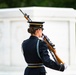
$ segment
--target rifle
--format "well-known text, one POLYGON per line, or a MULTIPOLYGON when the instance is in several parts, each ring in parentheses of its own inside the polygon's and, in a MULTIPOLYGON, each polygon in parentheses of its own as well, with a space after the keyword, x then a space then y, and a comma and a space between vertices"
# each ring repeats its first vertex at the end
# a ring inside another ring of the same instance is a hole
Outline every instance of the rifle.
POLYGON ((46 35, 43 34, 43 38, 46 43, 48 47, 50 52, 53 52, 51 53, 53 57, 56 62, 56 63, 63 64, 65 63, 60 59, 56 53, 56 51, 54 47, 55 46, 46 35))
POLYGON ((32 21, 29 16, 30 15, 25 14, 27 13, 22 13, 24 12, 20 9, 19 9, 24 16, 28 22, 31 22, 32 21))
MULTIPOLYGON (((55 45, 51 42, 49 38, 43 34, 42 33, 43 39, 46 43, 50 52, 51 52, 53 58, 56 63, 60 64, 64 64, 64 62, 60 59, 56 53, 56 51, 54 47, 55 45)), ((22 13, 28 22, 33 21, 28 17, 30 16, 25 13, 26 14, 24 14, 21 9, 19 9, 22 13)))

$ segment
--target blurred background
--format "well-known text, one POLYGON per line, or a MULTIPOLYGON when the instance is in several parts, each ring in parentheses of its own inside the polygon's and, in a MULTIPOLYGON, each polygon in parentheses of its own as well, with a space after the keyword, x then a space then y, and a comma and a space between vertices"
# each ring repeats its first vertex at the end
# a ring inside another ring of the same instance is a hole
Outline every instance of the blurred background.
POLYGON ((44 7, 55 7, 68 8, 72 8, 76 9, 76 0, 0 0, 0 6, 1 10, 3 8, 10 8, 23 7, 37 6, 44 7))

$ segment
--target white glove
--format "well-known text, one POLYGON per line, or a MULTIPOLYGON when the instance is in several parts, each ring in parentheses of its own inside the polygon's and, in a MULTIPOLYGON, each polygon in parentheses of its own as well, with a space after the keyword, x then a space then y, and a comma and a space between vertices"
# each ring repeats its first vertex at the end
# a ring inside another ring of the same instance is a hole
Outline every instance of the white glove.
POLYGON ((64 62, 64 66, 66 70, 67 66, 64 62))

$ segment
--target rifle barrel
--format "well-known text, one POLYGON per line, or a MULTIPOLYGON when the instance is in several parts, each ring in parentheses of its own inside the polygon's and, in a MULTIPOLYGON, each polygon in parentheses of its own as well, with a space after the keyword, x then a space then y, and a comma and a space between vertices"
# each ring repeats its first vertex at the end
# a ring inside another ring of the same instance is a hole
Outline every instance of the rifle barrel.
POLYGON ((22 13, 24 16, 25 14, 21 11, 23 10, 19 9, 22 13))

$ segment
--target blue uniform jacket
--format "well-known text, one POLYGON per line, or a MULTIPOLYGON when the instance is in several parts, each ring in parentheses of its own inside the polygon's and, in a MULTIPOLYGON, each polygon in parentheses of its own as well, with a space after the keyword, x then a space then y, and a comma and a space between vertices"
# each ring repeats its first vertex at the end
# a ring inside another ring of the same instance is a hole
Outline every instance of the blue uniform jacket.
MULTIPOLYGON (((47 67, 55 70, 64 71, 64 65, 57 64, 57 63, 50 59, 50 57, 48 53, 48 48, 45 42, 41 40, 40 41, 36 36, 30 36, 30 38, 26 40, 24 40, 22 44, 23 54, 26 62, 29 63, 42 63, 47 67), (39 40, 39 47, 38 46, 39 50, 39 54, 38 56, 37 47, 37 41, 39 40), (39 56, 40 54, 40 58, 39 56)), ((28 75, 28 74, 27 73, 27 75, 28 75)), ((32 74, 31 73, 31 75, 32 75, 32 74)))

